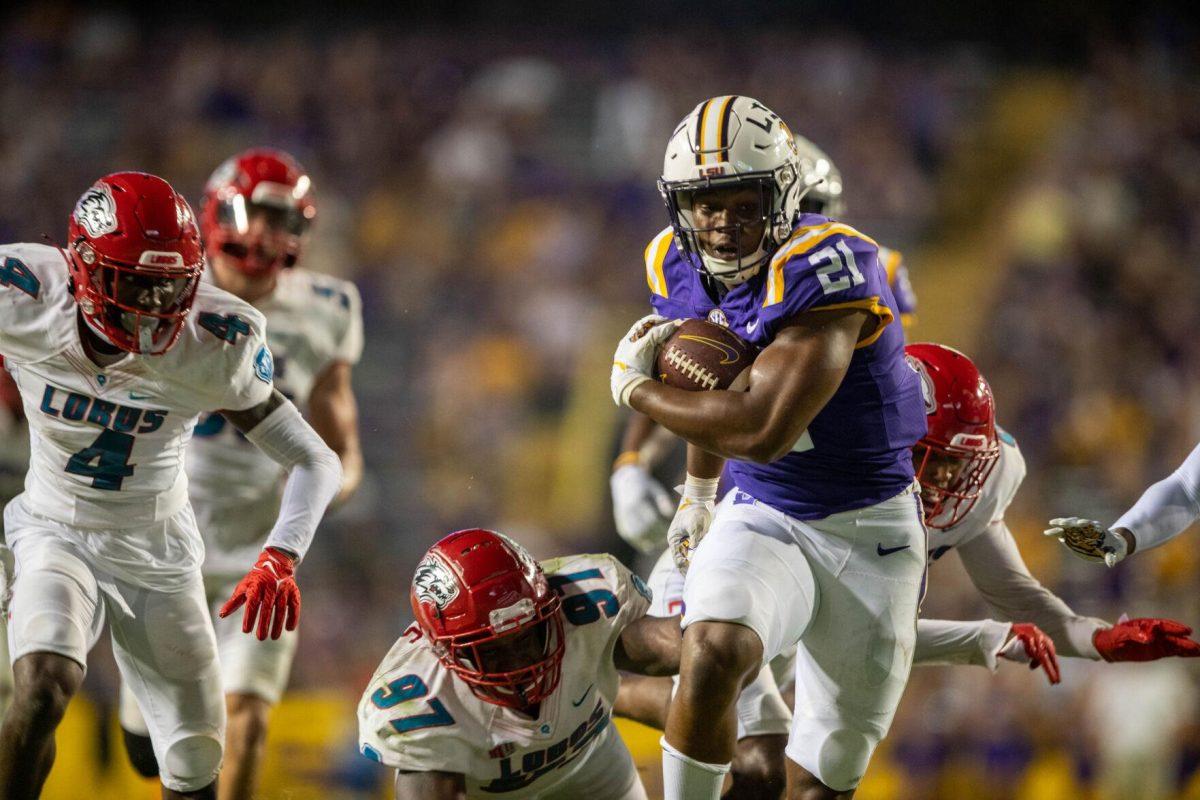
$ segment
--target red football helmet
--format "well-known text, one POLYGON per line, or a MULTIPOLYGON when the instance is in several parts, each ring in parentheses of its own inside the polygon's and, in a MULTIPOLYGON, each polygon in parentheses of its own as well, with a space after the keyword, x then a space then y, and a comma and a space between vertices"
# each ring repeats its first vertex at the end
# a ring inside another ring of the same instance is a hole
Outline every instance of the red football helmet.
POLYGON ((517 709, 527 708, 548 698, 558 686, 565 646, 560 597, 550 586, 540 566, 521 545, 500 534, 480 528, 453 532, 432 546, 418 566, 411 586, 411 603, 417 623, 442 664, 465 682, 476 696, 489 703, 517 709))
POLYGON ((178 339, 194 300, 205 258, 191 207, 164 179, 146 173, 122 172, 103 177, 81 196, 69 220, 67 253, 74 297, 90 327, 117 348, 133 353, 156 356, 166 352, 178 339))
POLYGON ((994 401, 991 388, 970 359, 960 352, 944 345, 929 343, 908 344, 905 349, 908 361, 921 378, 929 432, 913 447, 913 458, 928 528, 946 529, 961 521, 977 501, 1000 455, 996 434, 994 401))
POLYGON ((210 260, 218 253, 225 255, 237 270, 257 278, 295 264, 300 256, 304 236, 316 214, 311 183, 303 167, 285 152, 266 148, 246 150, 228 159, 214 171, 207 183, 200 224, 210 260))

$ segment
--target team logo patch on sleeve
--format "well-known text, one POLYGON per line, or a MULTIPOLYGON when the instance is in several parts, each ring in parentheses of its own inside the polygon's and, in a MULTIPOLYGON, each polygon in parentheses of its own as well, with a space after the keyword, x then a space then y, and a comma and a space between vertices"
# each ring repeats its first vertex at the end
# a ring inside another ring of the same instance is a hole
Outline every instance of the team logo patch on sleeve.
POLYGON ((74 212, 75 219, 87 232, 89 236, 94 237, 114 232, 117 227, 115 204, 109 186, 102 184, 96 184, 83 194, 76 206, 74 212))
POLYGON ((414 578, 414 587, 419 601, 431 602, 440 610, 445 608, 459 593, 458 583, 448 569, 435 557, 431 555, 426 557, 417 567, 414 578))
POLYGON ((274 363, 273 358, 266 344, 260 346, 254 360, 255 370, 256 376, 265 383, 272 383, 274 372, 274 363))

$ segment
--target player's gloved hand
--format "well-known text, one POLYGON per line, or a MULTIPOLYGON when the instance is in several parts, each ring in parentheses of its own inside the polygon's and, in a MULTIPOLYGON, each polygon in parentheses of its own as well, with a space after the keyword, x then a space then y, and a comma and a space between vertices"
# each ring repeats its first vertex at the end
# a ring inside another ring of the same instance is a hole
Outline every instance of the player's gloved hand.
POLYGON ((657 351, 683 321, 672 320, 653 314, 640 319, 619 342, 614 355, 610 386, 615 403, 619 406, 628 406, 629 396, 638 385, 652 379, 657 351))
POLYGON ((294 560, 289 554, 276 548, 268 547, 262 551, 256 564, 238 584, 229 600, 220 608, 219 617, 226 618, 245 604, 246 608, 243 623, 243 632, 249 634, 257 626, 256 636, 260 640, 266 640, 268 633, 272 639, 279 639, 285 626, 288 631, 296 630, 301 606, 300 591, 294 579, 294 560))
POLYGON ((1060 681, 1060 673, 1053 641, 1035 625, 1028 623, 1013 623, 1011 631, 1011 638, 997 655, 1001 658, 1021 663, 1028 663, 1031 670, 1041 667, 1045 672, 1050 683, 1057 685, 1060 681))
POLYGON ((693 553, 708 530, 713 518, 719 478, 701 479, 688 475, 683 486, 678 488, 682 496, 667 532, 668 544, 674 563, 681 573, 686 574, 693 553))
POLYGON ((1166 657, 1200 657, 1200 643, 1188 638, 1193 631, 1190 627, 1171 619, 1145 618, 1129 619, 1123 616, 1112 628, 1097 630, 1093 637, 1093 644, 1104 660, 1111 662, 1133 661, 1138 662, 1151 661, 1166 657))
POLYGON ((654 478, 646 467, 632 459, 617 467, 610 477, 610 484, 613 500, 613 510, 617 531, 624 540, 641 552, 651 552, 663 544, 674 507, 668 491, 654 478))
POLYGON ((1045 530, 1044 535, 1056 538, 1075 554, 1083 559, 1096 562, 1101 561, 1112 568, 1128 554, 1128 543, 1124 537, 1106 528, 1097 521, 1074 517, 1050 519, 1049 523, 1052 527, 1045 530))

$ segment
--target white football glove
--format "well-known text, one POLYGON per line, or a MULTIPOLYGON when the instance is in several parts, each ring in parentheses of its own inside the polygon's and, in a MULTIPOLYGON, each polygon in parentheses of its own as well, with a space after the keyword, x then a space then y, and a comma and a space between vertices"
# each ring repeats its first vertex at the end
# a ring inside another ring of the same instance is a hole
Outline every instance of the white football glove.
POLYGON ((609 478, 613 501, 613 510, 617 531, 621 538, 641 552, 648 553, 660 547, 664 540, 674 507, 669 493, 651 474, 649 470, 637 462, 618 467, 609 478))
POLYGON ((671 336, 682 321, 672 320, 653 314, 640 319, 621 339, 614 354, 610 385, 615 403, 619 406, 628 406, 629 396, 638 385, 653 378, 657 349, 671 336))
POLYGON ((1124 537, 1106 528, 1098 521, 1073 517, 1050 519, 1049 524, 1054 527, 1044 530, 1044 535, 1056 538, 1075 554, 1086 560, 1096 562, 1102 561, 1111 568, 1127 556, 1128 545, 1124 537))
POLYGON ((674 563, 681 573, 686 574, 692 555, 708 531, 713 519, 719 478, 701 479, 688 475, 683 487, 678 487, 683 495, 667 532, 668 544, 674 563))

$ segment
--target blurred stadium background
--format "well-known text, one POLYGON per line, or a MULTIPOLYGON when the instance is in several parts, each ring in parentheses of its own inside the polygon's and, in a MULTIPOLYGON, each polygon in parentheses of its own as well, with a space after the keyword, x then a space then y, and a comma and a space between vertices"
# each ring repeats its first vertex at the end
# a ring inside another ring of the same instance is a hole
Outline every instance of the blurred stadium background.
MULTIPOLYGON (((369 475, 363 492, 325 525, 302 573, 306 614, 290 697, 276 712, 263 798, 374 798, 387 796, 388 774, 356 754, 354 708, 360 688, 408 619, 407 584, 417 557, 433 539, 454 528, 486 524, 513 534, 540 556, 599 549, 635 558, 613 533, 606 480, 620 423, 605 384, 612 341, 646 304, 641 248, 666 222, 653 184, 670 127, 702 97, 733 91, 758 97, 830 153, 845 175, 852 224, 905 253, 921 305, 913 338, 946 342, 973 354, 996 389, 1000 421, 1021 443, 1031 471, 1009 519, 1033 571, 1081 612, 1109 617, 1158 613, 1200 623, 1200 563, 1193 537, 1109 571, 1074 561, 1039 535, 1048 516, 1085 510, 1107 520, 1181 460, 1200 437, 1200 42, 1182 12, 1083 3, 878 9, 700 3, 576 8, 550 22, 553 6, 502 1, 482 15, 458 1, 410 18, 386 7, 356 11, 269 3, 160 9, 143 17, 109 6, 35 5, 5 12, 0 34, 0 241, 61 240, 71 203, 98 174, 132 167, 162 174, 197 202, 206 176, 229 153, 264 143, 292 150, 314 175, 320 210, 306 265, 356 280, 365 300, 368 350, 356 375, 369 475)), ((897 722, 860 792, 859 798, 1200 798, 1199 668, 1178 660, 1140 666, 1065 662, 1061 688, 1015 666, 916 670, 897 722)), ((151 798, 158 790, 133 779, 114 731, 115 670, 104 642, 93 654, 86 694, 63 727, 47 798, 151 798)), ((987 616, 952 557, 935 564, 926 615, 966 619, 987 616)), ((627 728, 656 784, 657 737, 627 728)))

